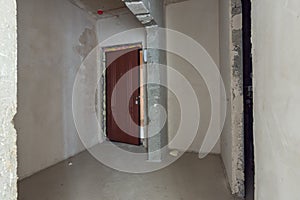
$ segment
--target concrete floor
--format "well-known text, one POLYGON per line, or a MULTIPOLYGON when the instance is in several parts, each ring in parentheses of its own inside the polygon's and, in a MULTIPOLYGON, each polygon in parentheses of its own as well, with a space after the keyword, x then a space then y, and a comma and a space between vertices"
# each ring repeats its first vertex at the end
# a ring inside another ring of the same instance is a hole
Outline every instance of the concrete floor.
POLYGON ((180 159, 168 167, 156 172, 145 174, 130 174, 117 171, 104 166, 95 159, 87 152, 84 152, 68 160, 60 163, 19 182, 19 200, 233 200, 234 198, 230 195, 224 173, 220 157, 216 155, 211 155, 202 160, 198 159, 197 154, 189 153, 184 154, 180 159), (73 166, 69 166, 69 162, 72 162, 73 166))

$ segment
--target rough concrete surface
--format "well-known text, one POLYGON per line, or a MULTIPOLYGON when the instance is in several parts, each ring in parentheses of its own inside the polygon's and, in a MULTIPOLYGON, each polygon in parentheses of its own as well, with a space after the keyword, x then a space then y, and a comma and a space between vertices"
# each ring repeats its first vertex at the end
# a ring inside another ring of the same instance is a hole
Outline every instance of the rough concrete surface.
POLYGON ((232 104, 231 110, 232 124, 232 172, 232 188, 233 194, 236 194, 238 196, 243 197, 245 193, 244 184, 244 139, 243 132, 244 134, 243 123, 243 76, 242 53, 242 7, 241 0, 232 0, 231 4, 232 8, 231 14, 232 14, 231 24, 232 36, 232 47, 231 45, 232 55, 231 65, 232 67, 232 80, 231 84, 232 90, 231 100, 232 104))
POLYGON ((16 64, 17 58, 17 47, 16 4, 15 0, 0 0, 0 51, 0 61, 1 65, 0 70, 0 200, 15 200, 17 197, 17 179, 16 170, 17 166, 16 145, 16 132, 12 123, 13 118, 16 112, 16 108, 17 98, 16 99, 17 89, 16 85, 17 79, 17 68, 16 64))
POLYGON ((222 149, 222 156, 229 181, 233 193, 239 196, 244 196, 244 160, 243 115, 243 79, 242 56, 242 17, 241 0, 225 0, 220 3, 220 48, 221 52, 220 57, 220 65, 222 77, 225 85, 227 98, 227 109, 227 115, 222 135, 221 143, 222 149))

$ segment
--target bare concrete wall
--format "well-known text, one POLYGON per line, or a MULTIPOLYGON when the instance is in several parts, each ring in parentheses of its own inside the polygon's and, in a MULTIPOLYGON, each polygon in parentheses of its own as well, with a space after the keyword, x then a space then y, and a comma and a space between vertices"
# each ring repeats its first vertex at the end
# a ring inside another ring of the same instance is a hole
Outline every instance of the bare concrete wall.
POLYGON ((0 64, 1 62, 0 72, 0 146, 0 199, 5 200, 17 200, 17 175, 16 170, 17 166, 16 143, 16 132, 12 123, 13 118, 16 112, 17 96, 17 35, 16 12, 16 2, 11 0, 0 0, 0 15, 0 64))
MULTIPOLYGON (((18 113, 15 120, 16 128, 18 132, 18 160, 19 164, 18 175, 23 178, 78 153, 84 149, 76 131, 74 124, 72 112, 72 93, 75 76, 83 58, 97 44, 96 26, 96 21, 90 18, 88 14, 73 5, 69 1, 55 0, 50 1, 44 0, 18 0, 18 7, 18 77, 20 81, 18 83, 18 113)), ((96 138, 91 144, 97 143, 96 138)))
POLYGON ((256 185, 255 200, 261 200, 270 199, 275 200, 300 199, 299 187, 300 173, 300 150, 299 146, 300 142, 299 125, 300 101, 299 84, 300 86, 300 62, 299 58, 300 52, 299 46, 300 42, 299 36, 300 30, 300 1, 296 0, 291 0, 287 1, 281 0, 276 1, 266 0, 252 0, 253 12, 252 11, 253 26, 253 56, 254 78, 254 111, 255 153, 256 176, 255 179, 256 185))
MULTIPOLYGON (((219 0, 191 0, 173 4, 169 4, 166 8, 166 27, 183 33, 191 37, 204 47, 211 56, 217 65, 219 65, 219 0), (178 15, 183 11, 188 11, 182 15, 178 15)), ((198 133, 193 143, 189 149, 190 151, 199 152, 200 148, 209 125, 211 115, 210 108, 210 98, 207 87, 203 79, 189 63, 180 57, 173 54, 167 54, 167 60, 168 66, 172 67, 184 75, 191 84, 195 91, 199 101, 199 105, 201 112, 201 119, 198 133)), ((180 120, 180 108, 175 96, 169 93, 168 98, 168 113, 169 135, 169 140, 171 140, 176 134, 180 120)), ((220 143, 218 141, 212 153, 220 153, 220 143)), ((182 149, 181 144, 178 144, 174 146, 170 146, 169 148, 182 149)), ((167 36, 167 43, 177 42, 177 41, 167 36)), ((172 76, 168 76, 168 81, 174 81, 172 76)), ((190 120, 194 120, 194 116, 190 116, 190 120)), ((190 52, 195 54, 196 57, 198 52, 190 52)))

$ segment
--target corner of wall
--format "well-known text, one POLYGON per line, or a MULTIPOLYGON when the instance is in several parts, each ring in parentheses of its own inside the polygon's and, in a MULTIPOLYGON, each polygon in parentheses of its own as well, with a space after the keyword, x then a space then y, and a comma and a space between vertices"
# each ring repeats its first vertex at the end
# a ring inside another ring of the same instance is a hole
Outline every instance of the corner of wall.
POLYGON ((16 131, 12 123, 15 113, 16 115, 17 99, 17 48, 17 35, 16 12, 16 1, 6 0, 1 1, 0 14, 1 21, 0 22, 0 39, 2 48, 0 48, 0 61, 1 65, 0 72, 0 124, 1 122, 0 131, 0 161, 0 199, 11 200, 17 200, 17 164, 16 131))

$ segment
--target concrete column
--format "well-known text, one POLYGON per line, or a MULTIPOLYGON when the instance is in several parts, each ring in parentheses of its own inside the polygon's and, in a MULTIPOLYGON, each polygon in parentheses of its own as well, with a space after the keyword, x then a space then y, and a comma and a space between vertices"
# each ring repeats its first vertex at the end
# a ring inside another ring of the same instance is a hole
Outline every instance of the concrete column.
POLYGON ((160 27, 164 27, 164 1, 160 0, 142 0, 138 1, 134 0, 125 0, 126 5, 142 24, 146 27, 147 33, 147 78, 150 82, 154 82, 158 84, 152 84, 147 86, 147 101, 148 117, 147 121, 149 122, 148 133, 148 157, 149 161, 160 162, 163 158, 164 153, 160 149, 167 145, 167 126, 164 112, 160 109, 163 107, 167 112, 167 90, 159 84, 167 84, 167 77, 166 70, 162 70, 159 66, 159 64, 166 64, 166 53, 156 48, 160 45, 166 43, 165 37, 159 37, 158 31, 160 27))
POLYGON ((163 42, 165 42, 165 38, 159 37, 158 30, 158 26, 146 27, 147 33, 147 45, 148 49, 147 58, 147 74, 148 82, 153 82, 158 84, 151 84, 147 86, 147 93, 148 97, 147 101, 149 121, 148 134, 149 138, 148 143, 148 153, 149 151, 148 159, 151 161, 158 161, 162 160, 165 153, 160 150, 158 150, 167 145, 167 116, 162 109, 163 107, 167 113, 167 91, 165 87, 162 86, 167 84, 167 79, 166 70, 162 69, 159 65, 162 64, 166 64, 166 53, 156 48, 163 42))

